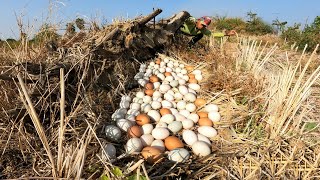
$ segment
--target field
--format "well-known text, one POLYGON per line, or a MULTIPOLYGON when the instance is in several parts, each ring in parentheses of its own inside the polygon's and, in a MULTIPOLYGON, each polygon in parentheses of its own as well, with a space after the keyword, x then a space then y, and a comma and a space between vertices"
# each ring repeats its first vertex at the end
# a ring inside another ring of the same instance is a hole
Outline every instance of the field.
MULTIPOLYGON (((0 78, 1 87, 0 150, 0 179, 53 179, 57 178, 74 179, 222 179, 316 179, 320 177, 319 111, 320 105, 319 94, 320 58, 317 44, 310 50, 309 46, 297 48, 275 35, 260 35, 240 32, 235 36, 218 39, 205 38, 192 49, 186 48, 187 36, 174 42, 164 41, 165 46, 160 48, 156 45, 152 48, 144 41, 140 41, 144 34, 133 22, 144 22, 144 17, 133 20, 121 21, 102 27, 91 21, 86 28, 67 32, 63 36, 55 37, 55 30, 49 27, 43 29, 33 41, 29 41, 26 35, 22 35, 19 41, 2 41, 0 48, 1 73, 0 78), (203 75, 199 96, 219 106, 222 119, 214 125, 218 132, 211 145, 212 154, 200 158, 194 155, 185 163, 174 163, 166 160, 155 164, 148 164, 139 153, 128 155, 123 147, 127 140, 126 134, 117 142, 112 142, 117 150, 117 159, 111 160, 103 157, 102 147, 110 141, 106 138, 104 129, 106 125, 114 123, 111 116, 118 108, 123 95, 133 96, 141 88, 133 78, 141 64, 153 62, 158 58, 165 59, 167 56, 187 65, 191 65, 202 71, 203 75)), ((151 28, 149 32, 161 32, 160 30, 151 28)), ((157 36, 165 37, 164 33, 157 36)))

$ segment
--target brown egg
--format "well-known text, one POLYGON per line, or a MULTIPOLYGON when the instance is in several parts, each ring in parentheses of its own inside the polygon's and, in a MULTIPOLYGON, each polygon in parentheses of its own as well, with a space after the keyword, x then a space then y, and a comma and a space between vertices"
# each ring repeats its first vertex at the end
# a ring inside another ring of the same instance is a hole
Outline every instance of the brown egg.
POLYGON ((131 137, 138 137, 138 138, 142 136, 143 135, 143 131, 141 127, 136 125, 135 126, 131 126, 128 130, 128 135, 131 137))
POLYGON ((206 112, 197 112, 197 113, 200 119, 201 118, 207 118, 208 117, 208 113, 206 112))
POLYGON ((161 61, 160 57, 159 59, 158 57, 155 62, 156 64, 160 65, 161 61))
POLYGON ((150 82, 145 85, 145 89, 154 89, 154 87, 153 83, 150 82))
POLYGON ((198 83, 198 81, 196 79, 190 78, 188 82, 191 83, 198 83))
POLYGON ((198 124, 201 126, 213 126, 213 122, 208 118, 201 118, 198 120, 198 124))
POLYGON ((151 83, 158 82, 159 82, 159 78, 157 76, 153 75, 151 76, 150 76, 149 80, 151 83))
POLYGON ((189 79, 195 79, 195 74, 188 74, 189 79))
POLYGON ((157 148, 148 146, 148 147, 143 148, 141 152, 141 156, 142 155, 144 159, 146 159, 148 163, 152 164, 156 163, 161 162, 164 157, 161 151, 158 149, 157 148))
POLYGON ((152 96, 154 92, 154 90, 152 89, 146 89, 145 92, 145 94, 152 97, 152 96))
POLYGON ((141 126, 145 124, 151 123, 150 122, 150 117, 146 114, 140 114, 136 116, 135 119, 137 124, 141 126))
POLYGON ((172 151, 171 150, 178 148, 183 148, 184 146, 184 145, 180 139, 174 136, 171 136, 167 137, 164 141, 165 146, 168 150, 172 151))
POLYGON ((171 76, 172 75, 171 72, 165 72, 164 74, 167 78, 167 76, 171 76))
POLYGON ((186 70, 191 71, 195 68, 194 67, 190 65, 186 66, 185 65, 186 70))
POLYGON ((202 106, 206 104, 206 100, 205 100, 201 98, 197 98, 194 103, 197 107, 198 107, 202 106))
POLYGON ((172 114, 171 110, 167 108, 161 108, 160 111, 161 116, 162 116, 166 114, 172 114))

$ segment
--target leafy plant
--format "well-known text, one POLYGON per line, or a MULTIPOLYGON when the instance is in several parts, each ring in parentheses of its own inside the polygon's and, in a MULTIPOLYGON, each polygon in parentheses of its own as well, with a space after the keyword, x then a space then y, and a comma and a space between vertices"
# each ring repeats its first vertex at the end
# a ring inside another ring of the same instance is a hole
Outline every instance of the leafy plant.
POLYGON ((81 18, 77 18, 75 21, 75 23, 78 29, 82 30, 80 31, 84 30, 85 26, 85 21, 81 18))

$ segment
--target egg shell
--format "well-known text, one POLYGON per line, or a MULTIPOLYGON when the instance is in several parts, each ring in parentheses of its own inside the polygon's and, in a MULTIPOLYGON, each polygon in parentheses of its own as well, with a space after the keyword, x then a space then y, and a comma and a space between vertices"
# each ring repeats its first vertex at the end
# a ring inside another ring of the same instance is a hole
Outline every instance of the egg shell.
POLYGON ((129 101, 130 102, 132 100, 130 96, 125 95, 121 97, 121 102, 125 101, 129 101))
POLYGON ((146 147, 142 149, 141 154, 146 161, 150 164, 158 163, 161 162, 164 157, 161 151, 158 149, 154 147, 149 147, 151 146, 147 147, 146 147))
POLYGON ((174 108, 170 108, 171 114, 175 115, 176 114, 178 113, 178 110, 174 108))
POLYGON ((219 112, 216 111, 212 111, 208 113, 208 118, 214 122, 219 122, 221 118, 221 116, 219 112))
POLYGON ((162 127, 167 128, 168 127, 167 123, 163 122, 158 122, 156 125, 156 127, 162 127))
POLYGON ((154 89, 154 87, 153 83, 150 82, 148 83, 144 86, 146 88, 144 89, 149 89, 150 90, 154 89))
POLYGON ((147 114, 150 118, 151 120, 156 122, 160 121, 161 116, 159 112, 155 110, 150 110, 147 114))
POLYGON ((203 76, 200 74, 196 74, 195 77, 196 80, 199 81, 203 80, 203 76))
POLYGON ((141 104, 137 103, 138 102, 133 102, 132 104, 131 102, 130 108, 136 110, 140 110, 141 108, 141 104))
POLYGON ((185 162, 190 158, 190 154, 186 149, 182 148, 176 148, 178 149, 171 150, 168 154, 168 158, 169 160, 177 163, 181 163, 185 162))
POLYGON ((210 154, 211 154, 211 150, 205 142, 201 141, 197 141, 193 143, 192 146, 192 150, 195 155, 202 157, 206 156, 210 154))
POLYGON ((211 148, 211 142, 207 137, 203 135, 198 133, 197 136, 199 141, 203 141, 204 142, 211 148))
POLYGON ((192 73, 196 75, 198 74, 202 74, 201 70, 196 69, 196 71, 195 69, 192 73))
POLYGON ((120 104, 120 108, 129 108, 130 106, 130 101, 121 101, 120 104))
POLYGON ((168 93, 168 92, 164 94, 164 99, 169 101, 173 101, 175 99, 173 95, 168 93))
POLYGON ((138 91, 136 94, 137 99, 138 98, 142 98, 141 99, 145 96, 145 93, 141 91, 138 91))
POLYGON ((159 140, 154 140, 151 145, 151 147, 154 147, 158 149, 162 152, 166 151, 165 150, 165 146, 163 141, 158 139, 159 140))
POLYGON ((174 116, 175 116, 175 120, 178 121, 182 121, 186 120, 186 117, 182 115, 179 113, 175 113, 174 116))
POLYGON ((195 123, 197 123, 199 119, 199 116, 197 114, 193 113, 191 113, 187 118, 191 120, 195 123))
POLYGON ((168 76, 172 76, 171 72, 166 72, 163 74, 167 77, 168 76))
POLYGON ((175 61, 177 62, 174 62, 174 66, 177 67, 179 67, 180 63, 179 65, 179 62, 175 61))
POLYGON ((161 103, 162 107, 165 108, 169 108, 173 107, 172 103, 171 102, 167 100, 163 100, 161 103))
POLYGON ((190 128, 194 127, 194 122, 193 121, 189 119, 184 119, 186 120, 181 121, 184 129, 192 129, 190 128))
POLYGON ((203 135, 209 138, 213 138, 213 137, 217 136, 217 132, 216 129, 212 128, 214 127, 206 126, 202 126, 198 128, 198 132, 203 135))
POLYGON ((169 90, 171 89, 170 85, 166 84, 161 84, 159 88, 159 92, 164 93, 165 93, 169 90))
POLYGON ((166 149, 168 149, 170 151, 177 148, 183 148, 184 146, 183 142, 178 138, 174 136, 170 136, 166 138, 165 138, 164 142, 166 149))
POLYGON ((105 158, 113 159, 116 158, 116 149, 114 145, 109 143, 105 145, 102 151, 102 157, 105 158))
POLYGON ((200 85, 195 83, 191 83, 187 86, 190 88, 198 92, 200 89, 200 85))
POLYGON ((204 112, 200 111, 202 112, 197 112, 197 114, 199 117, 200 118, 207 118, 208 117, 208 113, 206 112, 204 112))
POLYGON ((202 98, 197 98, 194 103, 197 107, 200 107, 206 104, 206 100, 205 100, 202 98))
POLYGON ((170 134, 167 128, 161 127, 157 127, 153 129, 152 132, 152 136, 156 139, 162 139, 160 140, 167 138, 169 135, 170 134))
POLYGON ((161 108, 162 106, 160 102, 156 100, 157 101, 152 101, 151 104, 152 109, 157 110, 161 108))
POLYGON ((186 73, 187 75, 187 70, 186 69, 182 69, 181 72, 181 73, 185 75, 186 73))
POLYGON ((155 91, 153 94, 153 99, 160 98, 162 95, 159 91, 155 91))
POLYGON ((177 102, 177 108, 178 110, 182 110, 185 109, 186 103, 184 100, 179 100, 181 101, 177 102))
POLYGON ((189 81, 191 79, 195 79, 195 74, 190 73, 189 75, 188 73, 189 81))
POLYGON ((128 128, 128 132, 127 130, 129 137, 138 137, 138 138, 142 136, 143 135, 143 131, 141 127, 142 126, 133 125, 135 126, 130 126, 132 127, 128 128))
POLYGON ((170 81, 170 86, 175 87, 177 87, 179 85, 179 81, 177 80, 174 80, 170 81))
POLYGON ((179 113, 185 117, 187 117, 191 114, 190 113, 189 111, 184 109, 185 110, 180 110, 179 113))
POLYGON ((186 84, 186 80, 182 79, 180 79, 178 81, 180 86, 181 85, 185 85, 186 84))
POLYGON ((154 128, 152 124, 145 124, 141 126, 142 130, 143 130, 143 134, 151 134, 151 133, 154 128))
POLYGON ((213 126, 213 122, 208 118, 200 118, 198 122, 199 126, 213 126))
POLYGON ((188 92, 189 93, 185 94, 183 99, 188 102, 195 102, 196 100, 197 99, 195 94, 188 92))
POLYGON ((154 66, 155 64, 155 62, 150 62, 150 66, 154 66))
POLYGON ((168 108, 161 108, 160 111, 161 116, 168 114, 172 114, 171 110, 168 108))
POLYGON ((188 82, 193 84, 197 84, 199 82, 195 79, 190 79, 190 77, 188 82))
POLYGON ((185 86, 179 86, 178 88, 180 93, 183 95, 187 94, 189 92, 187 87, 185 86))
POLYGON ((173 90, 175 88, 172 88, 168 90, 167 93, 168 94, 172 95, 173 97, 175 93, 173 90))
POLYGON ((115 142, 119 141, 119 140, 121 137, 121 132, 120 128, 116 127, 118 126, 111 125, 109 125, 105 127, 105 132, 107 139, 108 139, 115 142))
POLYGON ((144 96, 143 98, 143 102, 146 103, 150 103, 152 101, 152 97, 148 96, 144 96))
POLYGON ((174 97, 177 101, 182 100, 183 96, 180 92, 178 92, 174 94, 174 97))
POLYGON ((135 152, 140 152, 142 150, 143 146, 141 141, 140 138, 132 138, 128 140, 126 144, 126 151, 130 154, 134 153, 135 152))
POLYGON ((161 67, 159 69, 160 74, 161 73, 165 73, 165 68, 161 67))
POLYGON ((145 92, 146 95, 152 97, 152 96, 154 92, 154 90, 152 89, 146 89, 145 92))
POLYGON ((217 105, 215 104, 209 104, 205 106, 205 111, 208 112, 215 111, 219 111, 219 109, 217 105))
POLYGON ((166 64, 167 62, 168 64, 169 60, 168 58, 164 58, 163 60, 166 64))
POLYGON ((176 133, 180 131, 182 128, 182 123, 179 121, 173 121, 172 123, 168 124, 168 128, 172 133, 176 133))
POLYGON ((172 123, 175 119, 174 115, 170 114, 167 114, 163 115, 160 119, 161 122, 164 122, 168 124, 172 123))
POLYGON ((174 80, 174 77, 172 76, 166 76, 165 79, 165 81, 168 81, 170 85, 170 82, 174 80))
POLYGON ((141 141, 143 146, 146 147, 146 146, 150 146, 153 141, 154 141, 154 137, 150 134, 143 134, 140 138, 141 141))
POLYGON ((192 103, 188 103, 185 108, 187 108, 185 109, 189 112, 194 112, 196 110, 196 106, 192 103))
POLYGON ((191 65, 187 65, 186 67, 185 65, 185 69, 189 71, 192 71, 194 68, 195 67, 191 65))
POLYGON ((127 132, 128 128, 129 128, 133 125, 129 120, 123 119, 119 119, 116 121, 116 125, 122 130, 126 132, 127 132))
POLYGON ((179 66, 180 68, 184 68, 186 66, 184 64, 180 64, 179 66))
POLYGON ((144 114, 141 114, 137 115, 135 119, 137 124, 141 126, 145 124, 151 123, 150 122, 150 117, 146 114, 142 113, 144 114))
POLYGON ((159 78, 157 76, 153 75, 149 77, 149 81, 152 83, 157 82, 159 82, 159 78))
POLYGON ((198 138, 195 132, 191 130, 183 130, 182 136, 185 143, 191 146, 194 142, 198 141, 198 138))
POLYGON ((163 81, 165 78, 164 74, 160 73, 158 74, 157 75, 157 76, 159 80, 158 81, 162 80, 160 81, 163 81))
POLYGON ((172 67, 173 69, 173 65, 170 63, 167 64, 168 67, 166 68, 166 72, 172 72, 173 71, 172 67))

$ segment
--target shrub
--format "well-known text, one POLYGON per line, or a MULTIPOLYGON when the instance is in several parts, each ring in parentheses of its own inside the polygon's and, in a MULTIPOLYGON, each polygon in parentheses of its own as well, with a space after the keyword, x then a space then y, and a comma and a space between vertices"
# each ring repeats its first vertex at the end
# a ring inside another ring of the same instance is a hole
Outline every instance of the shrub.
POLYGON ((233 29, 237 31, 241 31, 241 30, 245 29, 246 25, 246 22, 240 18, 227 18, 224 16, 217 16, 213 18, 213 21, 212 26, 217 29, 220 30, 231 30, 233 29))

